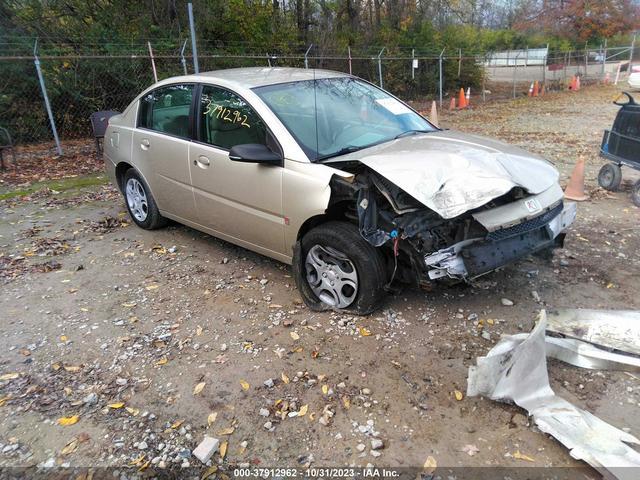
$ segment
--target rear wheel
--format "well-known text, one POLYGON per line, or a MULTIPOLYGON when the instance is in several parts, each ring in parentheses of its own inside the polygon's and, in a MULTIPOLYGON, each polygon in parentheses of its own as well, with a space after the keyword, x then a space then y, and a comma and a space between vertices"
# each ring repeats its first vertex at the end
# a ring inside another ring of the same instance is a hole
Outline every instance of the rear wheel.
POLYGON ((601 187, 607 190, 612 191, 617 191, 621 183, 622 178, 622 174, 620 166, 612 163, 607 164, 603 165, 599 172, 598 177, 598 182, 601 187))
POLYGON ((386 281, 386 271, 381 252, 364 240, 354 225, 344 222, 328 222, 313 229, 304 236, 297 248, 294 264, 295 279, 302 297, 308 307, 317 311, 330 309, 365 315, 375 310, 384 297, 384 285, 386 281))
POLYGON ((149 230, 160 228, 167 224, 167 219, 160 214, 154 199, 146 183, 135 169, 131 168, 125 173, 124 180, 124 195, 127 208, 132 219, 139 227, 149 230))
POLYGON ((633 203, 637 206, 640 207, 640 180, 639 180, 633 185, 632 189, 632 193, 631 194, 633 203))

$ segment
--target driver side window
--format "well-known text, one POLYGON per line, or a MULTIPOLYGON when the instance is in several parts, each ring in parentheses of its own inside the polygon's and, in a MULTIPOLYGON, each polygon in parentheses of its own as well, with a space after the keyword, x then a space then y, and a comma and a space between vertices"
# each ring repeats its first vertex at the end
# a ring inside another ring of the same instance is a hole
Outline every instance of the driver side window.
POLYGON ((237 145, 254 143, 267 145, 266 127, 261 119, 249 105, 241 98, 228 90, 208 85, 203 85, 200 103, 200 111, 199 116, 201 141, 220 148, 229 149, 237 145))

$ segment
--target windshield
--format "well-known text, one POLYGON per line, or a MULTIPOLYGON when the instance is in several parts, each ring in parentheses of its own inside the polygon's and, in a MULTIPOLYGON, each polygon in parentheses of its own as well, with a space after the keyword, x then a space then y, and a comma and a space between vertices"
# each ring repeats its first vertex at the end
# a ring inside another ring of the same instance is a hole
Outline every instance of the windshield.
POLYGON ((422 117, 404 104, 377 87, 354 78, 344 77, 338 78, 321 79, 278 84, 255 88, 257 95, 268 105, 296 139, 312 162, 343 154, 390 140, 408 132, 434 131, 436 129, 422 117))

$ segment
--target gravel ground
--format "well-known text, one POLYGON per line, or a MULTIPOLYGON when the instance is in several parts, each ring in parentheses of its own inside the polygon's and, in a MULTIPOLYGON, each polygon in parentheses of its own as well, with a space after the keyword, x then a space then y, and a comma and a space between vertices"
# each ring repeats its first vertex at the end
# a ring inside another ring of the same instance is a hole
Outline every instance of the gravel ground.
MULTIPOLYGON (((369 318, 310 312, 301 304, 288 267, 178 224, 152 233, 131 226, 120 196, 112 187, 100 186, 62 193, 46 191, 0 204, 1 359, 0 374, 0 467, 27 466, 117 467, 128 476, 162 470, 201 476, 214 472, 191 454, 206 434, 219 439, 225 454, 214 454, 210 463, 228 472, 234 467, 367 466, 422 467, 429 456, 446 472, 455 467, 585 466, 570 457, 565 447, 532 426, 522 409, 483 398, 465 398, 467 368, 504 334, 529 331, 540 308, 569 307, 638 309, 639 211, 629 200, 630 179, 639 177, 626 169, 624 191, 612 194, 598 189, 595 178, 602 161, 596 156, 603 130, 611 125, 617 108, 610 103, 614 87, 590 87, 578 92, 483 105, 462 112, 442 112, 442 126, 500 138, 542 154, 557 165, 565 182, 579 154, 587 159, 587 186, 592 199, 579 205, 579 215, 564 248, 551 259, 529 258, 483 278, 473 286, 435 287, 430 291, 409 290, 388 299, 383 309, 369 318)), ((616 426, 640 436, 638 378, 624 373, 589 371, 550 360, 550 380, 557 394, 616 426)), ((581 475, 598 476, 588 468, 581 475)))

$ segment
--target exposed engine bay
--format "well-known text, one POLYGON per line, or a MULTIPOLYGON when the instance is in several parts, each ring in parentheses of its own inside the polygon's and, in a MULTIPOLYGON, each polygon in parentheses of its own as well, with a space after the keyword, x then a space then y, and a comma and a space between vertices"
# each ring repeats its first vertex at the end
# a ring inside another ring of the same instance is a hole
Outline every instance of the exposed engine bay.
POLYGON ((335 175, 330 184, 332 194, 327 212, 345 217, 358 225, 362 237, 373 246, 383 249, 392 273, 389 285, 395 280, 405 283, 427 284, 436 279, 447 278, 468 281, 531 253, 562 246, 565 229, 575 220, 576 208, 574 203, 564 203, 562 190, 557 184, 537 195, 530 195, 524 188, 516 187, 483 205, 451 218, 445 218, 423 204, 381 175, 358 161, 347 161, 337 167, 354 175, 348 178, 335 175))

